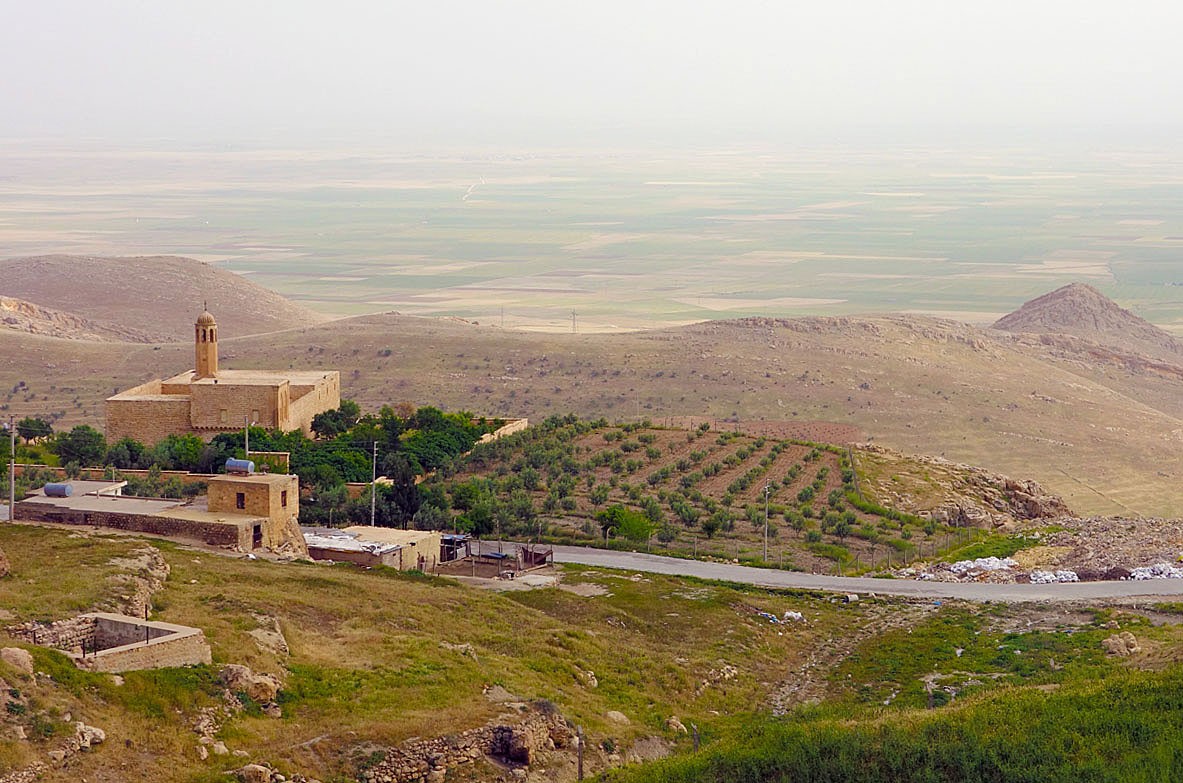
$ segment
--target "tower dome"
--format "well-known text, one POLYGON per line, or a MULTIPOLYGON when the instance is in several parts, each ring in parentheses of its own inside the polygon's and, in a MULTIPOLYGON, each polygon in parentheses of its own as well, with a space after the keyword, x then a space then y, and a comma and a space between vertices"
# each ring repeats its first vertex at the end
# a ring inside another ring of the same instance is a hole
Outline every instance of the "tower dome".
POLYGON ((213 316, 206 308, 198 317, 195 323, 195 378, 211 378, 217 376, 217 325, 213 316))

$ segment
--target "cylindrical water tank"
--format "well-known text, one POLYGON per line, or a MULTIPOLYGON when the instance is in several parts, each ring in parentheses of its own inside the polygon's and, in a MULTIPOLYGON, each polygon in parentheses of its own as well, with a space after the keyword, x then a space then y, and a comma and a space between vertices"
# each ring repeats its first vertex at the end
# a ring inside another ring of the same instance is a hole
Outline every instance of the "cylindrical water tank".
POLYGON ((72 496, 73 488, 70 483, 48 483, 43 487, 44 494, 48 497, 52 497, 63 498, 72 496))
POLYGON ((255 463, 249 460, 232 458, 227 460, 225 467, 227 473, 255 473, 255 463))

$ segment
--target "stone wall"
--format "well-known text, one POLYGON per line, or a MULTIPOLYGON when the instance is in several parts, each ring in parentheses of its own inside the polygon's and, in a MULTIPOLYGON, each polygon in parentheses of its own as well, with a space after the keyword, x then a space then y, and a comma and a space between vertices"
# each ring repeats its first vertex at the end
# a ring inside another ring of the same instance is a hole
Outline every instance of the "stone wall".
POLYGON ((508 420, 505 424, 493 432, 483 435, 478 441, 478 443, 486 443, 494 441, 506 436, 525 430, 528 426, 530 421, 526 418, 508 420))
POLYGON ((242 477, 230 475, 211 477, 208 482, 208 507, 211 512, 239 513, 264 518, 266 522, 262 530, 262 546, 274 550, 285 546, 294 547, 302 553, 306 551, 298 526, 299 504, 299 478, 294 475, 272 474, 258 475, 242 477), (244 509, 237 508, 237 496, 240 492, 243 496, 244 509))
POLYGON ((291 399, 289 404, 288 423, 286 429, 301 429, 307 436, 312 434, 311 426, 312 420, 319 412, 340 408, 340 377, 337 371, 325 373, 326 378, 315 386, 293 385, 291 389, 291 399))
POLYGON ((67 620, 44 624, 28 623, 7 628, 8 634, 34 644, 63 650, 80 668, 104 672, 120 672, 133 670, 207 664, 211 663, 211 650, 200 629, 106 613, 91 613, 67 620))
POLYGON ((88 525, 167 536, 185 537, 199 540, 209 545, 235 548, 249 552, 252 548, 254 524, 265 525, 267 520, 256 519, 230 523, 205 522, 162 516, 104 511, 85 511, 66 508, 50 504, 27 500, 18 503, 18 518, 24 520, 79 525, 88 525))
MULTIPOLYGON (((208 482, 213 474, 201 474, 179 471, 161 470, 160 475, 163 480, 178 478, 185 485, 208 482)), ((67 478, 65 469, 61 467, 17 463, 16 468, 16 476, 22 476, 26 470, 50 471, 56 476, 63 479, 67 478)), ((87 469, 83 468, 79 476, 80 480, 91 480, 98 481, 111 480, 112 470, 99 468, 87 469)), ((146 477, 150 471, 142 469, 116 469, 115 472, 126 477, 146 477)))
POLYGON ((129 437, 146 444, 154 444, 171 434, 192 432, 190 399, 187 395, 161 394, 160 381, 153 381, 110 398, 105 402, 106 420, 106 438, 110 444, 124 437, 129 437))
POLYGON ((7 633, 14 637, 36 645, 51 647, 65 651, 79 651, 93 648, 95 644, 97 625, 97 618, 92 615, 83 615, 71 619, 47 623, 30 622, 6 628, 7 633))
POLYGON ((367 783, 414 783, 427 780, 442 780, 448 770, 489 756, 515 764, 528 765, 535 762, 540 752, 557 748, 573 747, 576 740, 574 732, 564 719, 556 713, 536 711, 519 723, 511 724, 499 723, 444 737, 413 741, 386 751, 384 760, 364 771, 360 778, 367 783))
POLYGON ((283 418, 280 414, 280 392, 286 393, 288 382, 283 380, 271 385, 200 382, 192 384, 189 391, 191 402, 191 427, 200 430, 225 430, 242 429, 248 419, 267 429, 285 428, 283 418))

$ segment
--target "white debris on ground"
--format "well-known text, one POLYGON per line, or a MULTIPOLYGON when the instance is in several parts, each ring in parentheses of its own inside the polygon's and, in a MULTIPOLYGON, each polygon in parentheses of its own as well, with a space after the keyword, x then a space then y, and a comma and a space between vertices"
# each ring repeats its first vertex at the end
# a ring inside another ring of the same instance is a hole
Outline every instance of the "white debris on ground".
POLYGON ((1172 566, 1165 562, 1161 562, 1154 565, 1135 568, 1130 571, 1129 579, 1138 581, 1152 579, 1178 579, 1183 578, 1183 568, 1172 566))
POLYGON ((973 572, 1004 570, 1017 566, 1018 562, 1012 558, 1000 558, 991 556, 989 557, 958 561, 952 564, 948 568, 955 573, 962 574, 973 572))
POLYGON ((1029 577, 1032 584, 1046 584, 1055 583, 1078 582, 1079 578, 1076 572, 1069 570, 1045 571, 1035 570, 1030 573, 1029 577))
POLYGON ((785 622, 805 622, 805 617, 801 612, 789 610, 784 613, 782 620, 785 622))

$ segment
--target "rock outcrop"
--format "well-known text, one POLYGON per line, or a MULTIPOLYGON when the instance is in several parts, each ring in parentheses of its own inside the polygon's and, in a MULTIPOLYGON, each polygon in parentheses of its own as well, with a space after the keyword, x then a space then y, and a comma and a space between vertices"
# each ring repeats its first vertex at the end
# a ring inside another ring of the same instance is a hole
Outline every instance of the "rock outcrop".
POLYGON ((1102 641, 1102 645, 1107 654, 1120 657, 1128 657, 1141 652, 1141 648, 1136 638, 1132 633, 1126 631, 1109 637, 1102 641))
POLYGON ((552 709, 535 708, 523 721, 512 723, 500 722, 453 735, 423 740, 414 740, 396 748, 386 749, 383 760, 362 772, 360 779, 368 783, 407 783, 424 780, 443 780, 450 769, 489 757, 508 763, 528 766, 536 762, 540 752, 573 746, 576 739, 575 733, 565 720, 552 709))

